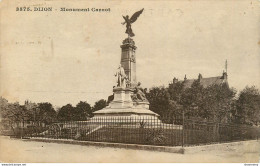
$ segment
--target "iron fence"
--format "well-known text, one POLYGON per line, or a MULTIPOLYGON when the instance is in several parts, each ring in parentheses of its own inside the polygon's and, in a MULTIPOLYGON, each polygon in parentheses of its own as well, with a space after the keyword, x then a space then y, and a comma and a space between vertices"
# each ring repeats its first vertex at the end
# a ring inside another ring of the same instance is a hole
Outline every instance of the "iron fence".
POLYGON ((84 141, 106 142, 149 145, 166 146, 187 146, 235 141, 254 139, 258 139, 260 135, 260 128, 258 127, 237 125, 201 122, 197 122, 186 120, 184 125, 179 125, 162 123, 159 119, 152 117, 148 118, 130 117, 96 117, 86 121, 80 121, 58 122, 51 124, 44 130, 33 130, 25 135, 28 137, 36 137, 44 139, 68 139, 84 141))

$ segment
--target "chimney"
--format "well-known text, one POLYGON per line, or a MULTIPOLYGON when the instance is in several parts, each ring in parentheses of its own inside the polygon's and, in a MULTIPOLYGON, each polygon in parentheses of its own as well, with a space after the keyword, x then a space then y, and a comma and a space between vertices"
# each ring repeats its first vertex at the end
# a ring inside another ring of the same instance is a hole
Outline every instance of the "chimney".
POLYGON ((188 80, 187 79, 187 78, 185 73, 184 81, 188 80))

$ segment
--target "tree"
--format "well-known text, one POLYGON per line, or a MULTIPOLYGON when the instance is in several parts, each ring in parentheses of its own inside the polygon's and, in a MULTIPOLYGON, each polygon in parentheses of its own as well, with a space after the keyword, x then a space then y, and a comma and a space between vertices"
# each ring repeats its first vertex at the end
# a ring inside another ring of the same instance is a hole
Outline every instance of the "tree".
POLYGON ((185 90, 184 87, 184 83, 182 82, 174 82, 176 83, 169 84, 168 92, 170 96, 169 108, 168 115, 168 121, 171 123, 176 123, 180 124, 182 119, 182 114, 183 108, 181 100, 185 90))
POLYGON ((75 111, 74 107, 70 104, 66 104, 68 105, 62 106, 58 112, 57 119, 60 121, 70 121, 74 120, 74 115, 75 115, 74 111, 75 111))
POLYGON ((9 104, 8 102, 5 98, 1 97, 0 98, 0 114, 1 118, 6 118, 8 108, 9 104))
POLYGON ((180 102, 180 98, 184 91, 184 86, 183 82, 175 82, 177 83, 169 84, 169 86, 168 90, 170 97, 170 99, 178 102, 178 103, 180 102))
POLYGON ((9 103, 8 102, 5 98, 1 97, 0 98, 0 119, 1 119, 0 123, 0 127, 4 129, 8 129, 10 127, 9 124, 10 121, 9 120, 7 117, 7 113, 8 113, 7 111, 9 103))
POLYGON ((1 117, 9 121, 9 124, 8 124, 13 130, 14 128, 13 124, 16 124, 16 126, 21 126, 18 124, 22 124, 22 127, 24 127, 24 124, 26 120, 27 120, 29 115, 27 109, 23 106, 19 105, 19 103, 18 102, 14 103, 8 103, 7 100, 6 100, 2 98, 1 101, 1 117))
POLYGON ((68 104, 64 106, 59 109, 57 117, 59 121, 78 121, 87 120, 87 117, 91 117, 92 113, 91 106, 86 102, 81 101, 75 106, 77 107, 74 107, 70 104, 68 104))
POLYGON ((150 104, 150 110, 151 110, 156 113, 159 114, 164 122, 167 121, 168 116, 169 112, 169 110, 173 110, 170 107, 170 96, 168 92, 168 89, 164 87, 154 87, 150 89, 150 91, 146 93, 146 96, 150 104))
POLYGON ((194 118, 201 118, 201 115, 199 107, 202 102, 204 93, 204 89, 202 85, 200 84, 199 80, 195 80, 192 84, 190 88, 185 89, 181 95, 180 103, 182 106, 183 107, 183 111, 185 111, 185 117, 189 119, 189 118, 193 117, 194 118))
POLYGON ((107 104, 106 100, 102 99, 96 102, 95 103, 94 108, 93 106, 92 112, 103 109, 104 108, 108 105, 107 104))
POLYGON ((75 111, 75 119, 73 120, 85 120, 88 118, 86 117, 90 117, 92 116, 92 112, 90 104, 89 104, 86 102, 81 101, 76 105, 75 109, 76 113, 75 111))
POLYGON ((260 121, 260 94, 259 90, 254 87, 256 86, 249 87, 247 86, 240 92, 238 100, 236 102, 236 112, 234 113, 237 118, 238 119, 236 119, 238 123, 249 124, 253 124, 258 125, 260 121))
POLYGON ((36 121, 40 122, 44 122, 45 124, 49 124, 55 121, 56 121, 57 115, 57 114, 53 107, 51 103, 46 102, 44 103, 38 103, 38 105, 35 111, 36 115, 33 116, 36 116, 36 121))
POLYGON ((215 84, 205 88, 203 95, 203 99, 200 105, 199 106, 200 112, 202 117, 212 120, 216 122, 230 122, 232 107, 233 109, 234 97, 236 93, 235 89, 229 88, 227 84, 223 84, 219 85, 215 84))
POLYGON ((181 124, 182 122, 182 114, 183 108, 182 104, 181 106, 179 102, 174 100, 170 100, 169 102, 168 111, 166 111, 167 113, 167 117, 163 118, 166 119, 166 122, 169 123, 181 124))
MULTIPOLYGON (((37 123, 37 118, 36 120, 37 116, 37 111, 36 113, 38 105, 35 103, 31 102, 27 100, 26 100, 24 105, 26 109, 28 112, 28 118, 27 120, 33 121, 33 124, 36 125, 37 123)), ((38 117, 40 117, 39 114, 38 117)))

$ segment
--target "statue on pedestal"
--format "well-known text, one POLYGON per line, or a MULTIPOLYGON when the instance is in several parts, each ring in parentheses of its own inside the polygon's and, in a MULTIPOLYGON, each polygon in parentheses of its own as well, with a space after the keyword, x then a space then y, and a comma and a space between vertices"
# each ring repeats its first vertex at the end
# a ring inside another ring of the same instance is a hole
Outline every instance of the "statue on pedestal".
POLYGON ((117 78, 117 87, 120 87, 125 88, 126 87, 127 79, 127 75, 125 73, 124 69, 121 65, 121 63, 118 68, 118 70, 116 74, 115 75, 117 78))
POLYGON ((131 37, 135 36, 132 30, 131 26, 137 19, 142 13, 144 9, 134 13, 131 18, 128 16, 123 16, 125 22, 121 24, 126 25, 126 29, 125 33, 129 34, 127 38, 123 40, 121 47, 121 57, 120 64, 115 74, 116 78, 117 85, 113 87, 113 95, 108 97, 108 106, 100 110, 93 112, 94 116, 93 119, 101 117, 105 119, 110 122, 110 121, 114 123, 117 119, 121 119, 126 122, 129 119, 138 119, 142 120, 149 118, 157 118, 159 115, 149 110, 149 102, 146 97, 146 89, 140 88, 140 84, 141 83, 137 84, 136 79, 136 56, 135 52, 137 48, 134 41, 131 37))
POLYGON ((125 21, 125 22, 122 23, 122 25, 126 24, 126 32, 124 32, 128 34, 128 37, 132 37, 135 36, 135 35, 132 30, 131 26, 132 22, 133 24, 142 13, 144 9, 143 9, 139 11, 134 13, 130 19, 129 20, 129 16, 128 15, 124 16, 123 17, 125 21))

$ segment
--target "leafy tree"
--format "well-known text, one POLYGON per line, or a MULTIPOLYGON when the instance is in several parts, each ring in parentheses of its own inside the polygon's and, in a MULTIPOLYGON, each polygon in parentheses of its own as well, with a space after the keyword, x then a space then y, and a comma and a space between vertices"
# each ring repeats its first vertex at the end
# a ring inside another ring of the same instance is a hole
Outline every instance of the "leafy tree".
POLYGON ((90 104, 89 104, 86 102, 81 101, 76 105, 75 109, 76 113, 75 111, 75 119, 73 120, 85 120, 88 118, 86 117, 90 117, 92 116, 92 112, 90 104))
POLYGON ((9 122, 7 118, 7 109, 9 104, 7 100, 2 97, 0 97, 0 119, 1 119, 0 123, 0 127, 4 129, 8 129, 9 127, 9 122))
POLYGON ((28 121, 26 120, 30 119, 28 112, 25 106, 23 105, 19 105, 17 106, 18 110, 17 112, 19 117, 19 121, 22 122, 22 127, 24 127, 25 121, 28 121))
POLYGON ((44 122, 45 124, 49 124, 55 121, 56 121, 57 115, 57 114, 53 107, 51 103, 50 103, 44 102, 46 103, 38 103, 38 105, 36 109, 36 121, 40 122, 44 122))
POLYGON ((185 89, 181 95, 180 104, 182 105, 183 109, 184 112, 185 110, 185 117, 189 119, 192 117, 194 118, 198 118, 202 115, 201 114, 199 107, 203 99, 204 93, 204 89, 202 85, 200 84, 198 80, 195 80, 192 84, 190 88, 185 89))
POLYGON ((170 99, 178 102, 179 104, 182 93, 183 95, 184 90, 184 86, 183 82, 175 82, 177 83, 169 84, 169 86, 168 90, 170 97, 170 99))
POLYGON ((57 119, 60 121, 70 121, 74 120, 74 111, 75 111, 73 106, 70 104, 66 104, 68 105, 62 106, 58 112, 57 119))
POLYGON ((106 100, 102 99, 100 100, 96 102, 95 102, 94 106, 92 110, 92 112, 103 109, 104 108, 108 105, 107 104, 106 100))
POLYGON ((217 85, 215 84, 205 88, 203 95, 203 99, 199 105, 200 115, 201 117, 212 120, 216 122, 230 122, 232 108, 234 101, 234 97, 236 93, 235 89, 229 88, 227 84, 217 85))
POLYGON ((190 88, 184 89, 183 87, 183 83, 178 82, 173 86, 169 86, 169 92, 172 99, 178 104, 175 104, 175 109, 180 107, 178 114, 185 110, 185 117, 188 119, 203 120, 207 119, 212 121, 219 122, 227 121, 230 116, 232 108, 232 104, 234 103, 234 97, 235 93, 236 93, 234 89, 230 89, 227 84, 218 85, 214 84, 206 88, 205 88, 200 84, 199 80, 195 80, 192 84, 190 88))
POLYGON ((180 124, 182 123, 182 116, 183 106, 179 104, 180 103, 174 100, 170 100, 169 103, 169 108, 166 114, 167 114, 166 117, 163 118, 165 119, 167 123, 171 123, 180 124))
POLYGON ((2 98, 0 103, 4 105, 1 105, 1 117, 2 117, 8 120, 9 122, 10 127, 13 128, 13 124, 16 124, 16 126, 19 126, 19 123, 22 123, 23 127, 26 120, 27 120, 29 115, 28 112, 24 106, 19 105, 19 103, 7 103, 7 100, 6 100, 2 98))
POLYGON ((59 109, 57 117, 59 121, 77 121, 86 120, 87 118, 92 116, 92 112, 91 107, 87 102, 80 101, 76 106, 77 107, 74 107, 70 104, 68 104, 64 106, 59 109))
POLYGON ((237 118, 237 122, 245 124, 253 124, 258 125, 260 121, 260 91, 253 86, 251 87, 246 87, 240 92, 239 97, 236 103, 236 112, 234 113, 237 118))
POLYGON ((169 110, 173 110, 170 107, 170 96, 168 92, 168 89, 164 87, 154 87, 150 89, 150 91, 146 93, 146 96, 150 104, 150 110, 151 110, 156 113, 160 115, 163 121, 167 121, 168 113, 169 115, 169 110))
POLYGON ((38 117, 40 117, 40 115, 37 116, 37 111, 38 105, 36 103, 28 102, 30 101, 25 101, 25 104, 24 105, 28 113, 28 118, 27 120, 33 121, 34 125, 35 125, 39 124, 36 122, 39 122, 37 118, 38 117))
POLYGON ((24 126, 25 121, 32 121, 36 124, 40 125, 42 121, 46 124, 48 124, 54 121, 55 121, 56 116, 56 112, 55 111, 50 103, 41 103, 37 104, 27 101, 26 100, 24 105, 19 105, 19 103, 8 103, 8 101, 2 98, 0 99, 1 105, 1 117, 6 118, 4 119, 9 120, 11 126, 15 123, 16 123, 18 127, 18 123, 22 123, 23 128, 24 126))
POLYGON ((183 106, 181 100, 184 93, 184 83, 182 82, 175 82, 177 83, 169 84, 168 92, 170 96, 169 108, 170 108, 168 112, 168 122, 171 123, 178 123, 178 124, 182 123, 181 118, 182 120, 182 116, 183 106))
POLYGON ((1 97, 0 98, 0 114, 1 118, 6 118, 8 108, 9 104, 8 102, 5 98, 1 97))

